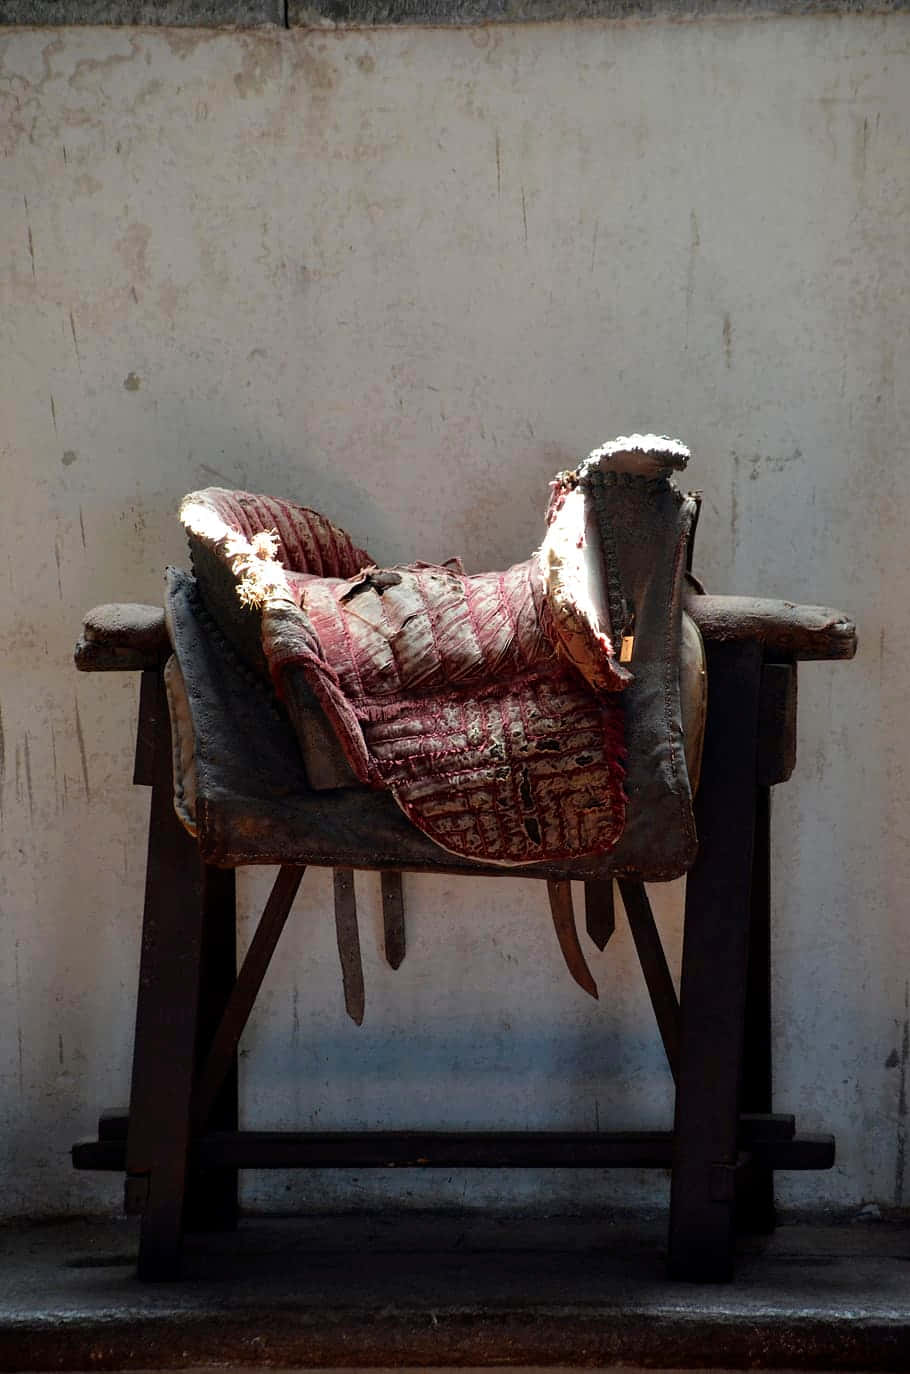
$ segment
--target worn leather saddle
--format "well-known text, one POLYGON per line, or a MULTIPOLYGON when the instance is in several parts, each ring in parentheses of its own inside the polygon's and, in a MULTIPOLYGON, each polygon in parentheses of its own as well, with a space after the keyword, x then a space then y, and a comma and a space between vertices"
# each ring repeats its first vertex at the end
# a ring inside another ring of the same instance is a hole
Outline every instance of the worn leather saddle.
MULTIPOLYGON (((672 439, 635 435, 606 444, 553 480, 541 546, 528 559, 503 571, 467 574, 458 562, 381 567, 330 519, 310 509, 270 497, 212 487, 187 496, 181 505, 199 598, 218 632, 254 675, 273 685, 297 737, 309 788, 324 793, 356 786, 386 790, 414 827, 463 864, 531 867, 599 858, 598 872, 652 879, 679 877, 696 856, 692 796, 698 773, 706 699, 704 652, 697 627, 682 611, 682 591, 697 517, 698 498, 678 491, 671 477, 688 463, 688 449, 672 439)), ((183 686, 176 662, 167 674, 173 713, 179 717, 183 686)))

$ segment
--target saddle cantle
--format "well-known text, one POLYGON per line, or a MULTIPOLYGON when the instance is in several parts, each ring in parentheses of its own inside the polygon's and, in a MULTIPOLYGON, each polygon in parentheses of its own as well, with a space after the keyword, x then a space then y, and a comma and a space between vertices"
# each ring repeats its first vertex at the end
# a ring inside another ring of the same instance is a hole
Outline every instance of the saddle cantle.
POLYGON ((617 853, 617 871, 670 878, 686 870, 695 854, 691 780, 697 773, 704 705, 703 653, 697 629, 681 610, 681 591, 698 509, 697 499, 678 492, 670 475, 686 466, 689 451, 675 440, 634 435, 605 445, 552 483, 544 543, 528 559, 502 572, 465 574, 459 566, 415 564, 382 569, 343 531, 315 511, 266 497, 214 488, 188 495, 181 508, 202 601, 218 626, 254 671, 271 678, 296 730, 310 787, 324 789, 360 783, 388 789, 409 819, 443 849, 477 862, 516 865, 617 853))

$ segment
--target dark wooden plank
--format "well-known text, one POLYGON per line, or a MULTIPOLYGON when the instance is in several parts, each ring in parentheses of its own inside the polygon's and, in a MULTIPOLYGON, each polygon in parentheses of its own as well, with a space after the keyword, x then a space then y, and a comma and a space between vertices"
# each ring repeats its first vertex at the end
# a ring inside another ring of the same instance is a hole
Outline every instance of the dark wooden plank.
POLYGON ((678 998, 644 884, 620 878, 618 884, 629 922, 638 956, 672 1076, 676 1082, 678 1075, 680 1032, 680 1015, 678 998))
POLYGON ((787 1141, 772 1141, 756 1142, 752 1147, 753 1161, 765 1167, 770 1171, 778 1170, 793 1171, 824 1170, 833 1168, 836 1156, 834 1135, 826 1134, 800 1134, 787 1141))
POLYGON ((346 1012, 357 1025, 362 1024, 365 1006, 365 994, 357 915, 353 870, 346 868, 335 868, 334 873, 334 909, 338 952, 342 972, 343 992, 346 1012))
POLYGON ((604 950, 615 930, 615 911, 613 881, 610 877, 605 879, 587 879, 584 884, 585 908, 585 923, 588 936, 600 951, 604 950))
POLYGON ((74 664, 80 672, 109 672, 154 670, 159 660, 157 655, 148 652, 112 645, 96 643, 90 640, 80 639, 76 644, 74 650, 74 664))
POLYGON ((341 1168, 436 1167, 526 1167, 597 1168, 668 1167, 672 1154, 671 1132, 576 1133, 556 1132, 363 1132, 326 1133, 306 1132, 244 1132, 236 1134, 208 1133, 199 1144, 200 1156, 207 1161, 243 1167, 272 1168, 322 1167, 341 1168))
MULTIPOLYGON (((740 1114, 737 1142, 740 1149, 748 1150, 753 1144, 791 1140, 796 1133, 795 1115, 787 1113, 752 1113, 744 1112, 740 1114)), ((98 1141, 125 1141, 128 1127, 128 1111, 124 1108, 106 1110, 99 1116, 98 1141)))
MULTIPOLYGON (((787 1113, 752 1113, 744 1112, 740 1114, 737 1141, 740 1149, 748 1149, 755 1143, 762 1143, 791 1140, 796 1133, 795 1115, 787 1113)), ((124 1108, 106 1110, 99 1116, 98 1141, 125 1141, 128 1127, 128 1111, 124 1108)))
POLYGON ((399 968, 405 956, 406 950, 406 934, 404 912, 402 875, 400 871, 392 870, 383 870, 380 875, 383 919, 384 947, 386 960, 393 969, 399 968))
POLYGON ((83 634, 76 646, 74 656, 76 667, 81 671, 156 670, 170 651, 163 608, 135 604, 110 604, 96 607, 85 614, 83 634))
POLYGON ((824 607, 795 605, 787 601, 747 597, 698 594, 689 586, 684 601, 685 609, 697 623, 706 642, 757 643, 766 649, 770 658, 785 660, 850 660, 856 653, 857 643, 855 623, 840 611, 824 607))
POLYGON ((795 1115, 780 1113, 758 1113, 740 1112, 737 1141, 740 1147, 746 1149, 759 1142, 763 1143, 792 1139, 796 1132, 795 1115))
MULTIPOLYGON (((744 1113, 770 1113, 772 1109, 771 968, 771 875, 770 862, 771 792, 767 785, 756 788, 754 846, 751 889, 751 906, 742 1079, 741 1108, 744 1113)), ((754 1158, 738 1181, 736 1223, 739 1230, 757 1233, 770 1233, 776 1226, 773 1171, 754 1158)), ((765 665, 762 676, 763 692, 769 665, 765 665)))
POLYGON ((92 1170, 122 1173, 126 1167, 126 1139, 87 1139, 75 1143, 70 1151, 73 1167, 80 1170, 92 1170))
POLYGON ((767 662, 763 665, 759 709, 757 779, 758 786, 767 787, 787 781, 792 775, 796 765, 798 689, 797 664, 767 662))
POLYGON ((173 808, 171 738, 162 676, 158 675, 155 713, 154 778, 150 810, 148 856, 127 1149, 128 1196, 145 1195, 139 1250, 139 1273, 143 1279, 175 1278, 179 1265, 191 1130, 190 1111, 193 1081, 203 929, 203 867, 196 844, 177 819, 173 808))
POLYGON ((226 1079, 232 1070, 238 1045, 305 872, 304 867, 286 866, 280 869, 216 1031, 198 1078, 193 1103, 193 1118, 199 1131, 210 1121, 212 1112, 226 1079))
POLYGON ((155 747, 159 701, 159 672, 155 670, 146 670, 141 673, 139 704, 133 778, 134 785, 153 786, 155 773, 155 747))
POLYGON ((83 634, 86 640, 155 654, 158 662, 170 652, 169 641, 164 610, 161 606, 135 603, 107 603, 94 607, 85 614, 83 634))
POLYGON ((552 918, 559 945, 569 972, 578 985, 593 998, 598 999, 598 990, 580 945, 575 922, 574 909, 570 881, 547 880, 547 886, 552 918))
MULTIPOLYGON (((245 1131, 207 1133, 197 1144, 193 1160, 213 1169, 264 1168, 468 1167, 667 1168, 672 1163, 673 1139, 671 1132, 571 1133, 559 1132, 517 1133, 434 1133, 394 1132, 338 1133, 245 1131)), ((769 1139, 752 1146, 760 1160, 778 1169, 801 1170, 828 1169, 834 1164, 834 1137, 824 1135, 769 1139)), ((122 1172, 125 1161, 124 1141, 80 1141, 71 1150, 75 1168, 122 1172)), ((737 1169, 740 1156, 730 1168, 737 1169)))
POLYGON ((129 1122, 129 1111, 128 1107, 104 1110, 99 1117, 98 1124, 98 1139, 103 1141, 116 1140, 126 1141, 129 1122))
MULTIPOLYGON (((236 877, 234 869, 220 869, 205 865, 203 877, 203 900, 204 916, 198 1032, 196 1051, 197 1073, 205 1062, 230 998, 237 977, 236 932, 236 877)), ((185 1226, 188 1231, 220 1231, 235 1229, 238 1219, 237 1170, 208 1170, 196 1168, 191 1173, 188 1186, 185 1226)), ((209 1116, 211 1129, 236 1130, 238 1125, 238 1069, 236 1047, 209 1116)))
POLYGON ((696 802, 699 854, 687 878, 681 995, 679 1072, 676 1097, 674 1161, 671 1188, 669 1267, 674 1276, 702 1282, 731 1278, 733 1258, 733 1199, 712 1192, 712 1170, 736 1163, 738 1112, 745 1011, 754 823, 758 701, 762 654, 759 642, 711 644, 707 646, 709 710, 706 727, 701 782, 696 802))

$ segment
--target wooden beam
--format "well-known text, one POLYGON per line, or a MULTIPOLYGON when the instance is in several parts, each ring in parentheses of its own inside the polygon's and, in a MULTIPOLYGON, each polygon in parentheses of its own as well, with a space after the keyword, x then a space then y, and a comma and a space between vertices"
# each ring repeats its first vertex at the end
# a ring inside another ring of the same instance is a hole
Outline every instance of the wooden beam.
POLYGON ((718 643, 754 641, 763 646, 771 658, 802 660, 849 660, 856 654, 857 642, 855 624, 841 612, 824 607, 795 605, 784 600, 699 594, 689 588, 683 607, 695 621, 706 641, 718 643))
MULTIPOLYGON (((608 1168, 667 1168, 673 1160, 672 1132, 465 1132, 352 1132, 334 1133, 242 1131, 238 1132, 210 1132, 200 1139, 193 1154, 194 1165, 217 1169, 260 1168, 511 1167, 608 1168)), ((833 1136, 796 1136, 743 1141, 743 1150, 774 1169, 802 1171, 831 1168, 835 1157, 833 1136)), ((124 1141, 92 1140, 77 1143, 72 1150, 74 1168, 120 1172, 124 1166, 124 1141)))
POLYGON ((687 877, 681 987, 680 1056, 676 1099, 674 1160, 671 1187, 669 1265, 672 1276, 691 1281, 725 1281, 732 1275, 734 1250, 734 1199, 711 1184, 717 1170, 737 1163, 739 1101, 746 1006, 756 788, 757 723, 762 660, 761 646, 755 641, 708 644, 707 648, 708 693, 711 706, 707 718, 701 781, 694 809, 699 836, 699 854, 687 877))
POLYGON ((290 911, 305 871, 304 867, 286 866, 280 869, 215 1035, 196 1084, 193 1102, 193 1119, 197 1130, 204 1128, 226 1077, 230 1071, 233 1057, 290 911))
POLYGON ((680 1016, 679 1003, 662 944, 644 884, 626 879, 619 879, 618 884, 631 929, 636 949, 674 1083, 678 1076, 680 1033, 680 1016))

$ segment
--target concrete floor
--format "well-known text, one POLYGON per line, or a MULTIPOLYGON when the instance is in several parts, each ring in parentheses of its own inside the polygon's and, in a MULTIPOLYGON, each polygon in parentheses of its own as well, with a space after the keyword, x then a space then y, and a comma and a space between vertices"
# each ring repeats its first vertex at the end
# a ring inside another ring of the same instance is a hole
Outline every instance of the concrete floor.
POLYGON ((772 1237, 744 1244, 733 1286, 672 1285, 663 1275, 664 1221, 416 1215, 246 1219, 237 1234, 191 1238, 180 1283, 143 1286, 133 1276, 137 1226, 127 1221, 86 1221, 0 1229, 0 1370, 162 1369, 212 1367, 466 1367, 494 1365, 674 1369, 910 1370, 910 1223, 887 1222, 832 1226, 785 1225, 772 1237))

